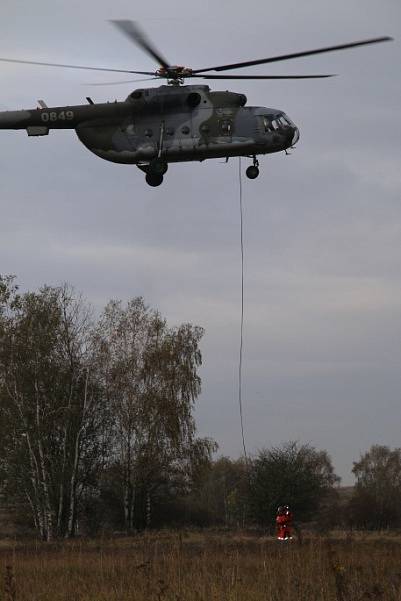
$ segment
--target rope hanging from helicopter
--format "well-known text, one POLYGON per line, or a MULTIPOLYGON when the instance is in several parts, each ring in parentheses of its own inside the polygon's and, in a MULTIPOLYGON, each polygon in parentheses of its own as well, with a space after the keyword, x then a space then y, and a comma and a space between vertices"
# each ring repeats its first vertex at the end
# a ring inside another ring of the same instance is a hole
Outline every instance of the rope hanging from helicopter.
POLYGON ((238 400, 240 417, 241 433, 245 462, 248 463, 248 458, 245 440, 242 399, 242 376, 243 354, 243 337, 244 315, 244 239, 243 232, 244 230, 243 225, 244 221, 243 216, 243 193, 242 178, 241 157, 239 157, 239 164, 238 162, 239 170, 238 174, 239 184, 239 199, 240 221, 240 239, 241 261, 241 306, 240 329, 240 342, 239 353, 238 376, 238 400))

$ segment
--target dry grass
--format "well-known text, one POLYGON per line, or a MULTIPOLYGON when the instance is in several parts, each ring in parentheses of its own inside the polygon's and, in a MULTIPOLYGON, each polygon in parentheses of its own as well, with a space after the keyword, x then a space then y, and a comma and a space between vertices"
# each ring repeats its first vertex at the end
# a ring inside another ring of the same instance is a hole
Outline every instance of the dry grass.
POLYGON ((246 535, 209 533, 203 534, 191 533, 179 534, 161 532, 130 538, 95 541, 79 541, 60 544, 1 544, 0 549, 0 568, 2 575, 0 590, 0 601, 249 601, 362 601, 366 600, 395 601, 401 600, 401 539, 395 536, 357 537, 350 539, 340 535, 330 539, 306 539, 301 547, 295 542, 281 544, 269 538, 246 535))

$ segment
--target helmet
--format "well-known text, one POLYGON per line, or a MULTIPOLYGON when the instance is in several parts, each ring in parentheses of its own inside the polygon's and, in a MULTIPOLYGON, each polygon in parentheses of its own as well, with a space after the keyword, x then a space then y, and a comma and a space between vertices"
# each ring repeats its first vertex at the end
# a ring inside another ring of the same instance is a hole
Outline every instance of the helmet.
POLYGON ((283 512, 285 508, 283 506, 279 506, 277 510, 277 513, 281 513, 283 512))

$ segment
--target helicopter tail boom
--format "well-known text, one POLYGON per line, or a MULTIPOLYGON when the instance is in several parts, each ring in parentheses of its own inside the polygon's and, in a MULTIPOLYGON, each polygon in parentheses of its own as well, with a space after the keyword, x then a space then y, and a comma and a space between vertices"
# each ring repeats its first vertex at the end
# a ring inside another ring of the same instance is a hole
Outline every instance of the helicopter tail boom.
POLYGON ((8 111, 0 112, 0 129, 5 130, 15 130, 26 129, 29 136, 36 136, 47 135, 50 129, 74 129, 85 122, 95 122, 101 123, 103 119, 107 119, 108 123, 112 122, 113 118, 117 120, 129 113, 130 107, 124 102, 113 102, 115 103, 79 105, 77 106, 49 107, 37 108, 30 110, 26 110, 8 111))

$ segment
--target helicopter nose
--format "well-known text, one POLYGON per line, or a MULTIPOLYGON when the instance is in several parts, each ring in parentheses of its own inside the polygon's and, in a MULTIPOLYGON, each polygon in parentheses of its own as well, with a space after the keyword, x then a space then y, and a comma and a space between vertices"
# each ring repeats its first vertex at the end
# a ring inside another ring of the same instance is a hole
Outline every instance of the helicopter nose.
POLYGON ((298 141, 300 137, 300 133, 298 127, 294 127, 293 129, 292 146, 296 144, 298 141))

